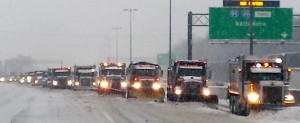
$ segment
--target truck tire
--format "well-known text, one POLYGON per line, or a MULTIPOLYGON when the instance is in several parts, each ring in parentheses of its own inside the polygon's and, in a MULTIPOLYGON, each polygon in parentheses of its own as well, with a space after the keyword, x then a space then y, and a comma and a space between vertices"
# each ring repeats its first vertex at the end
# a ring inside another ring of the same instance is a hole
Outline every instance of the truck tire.
POLYGON ((234 110, 234 103, 233 96, 230 96, 229 99, 229 108, 231 113, 234 114, 235 113, 234 110))
POLYGON ((250 106, 246 103, 244 107, 244 109, 241 113, 241 115, 245 116, 249 116, 250 112, 250 106))
POLYGON ((129 86, 126 90, 125 97, 127 99, 131 98, 132 96, 132 91, 130 87, 129 86))
POLYGON ((171 90, 168 86, 167 88, 167 101, 174 101, 174 97, 172 93, 171 94, 171 90))
POLYGON ((164 101, 165 96, 165 92, 163 88, 160 88, 158 92, 158 96, 157 94, 158 97, 156 98, 159 98, 154 101, 157 102, 163 103, 164 101))
POLYGON ((237 96, 231 96, 232 98, 232 113, 235 114, 239 115, 239 106, 237 96))

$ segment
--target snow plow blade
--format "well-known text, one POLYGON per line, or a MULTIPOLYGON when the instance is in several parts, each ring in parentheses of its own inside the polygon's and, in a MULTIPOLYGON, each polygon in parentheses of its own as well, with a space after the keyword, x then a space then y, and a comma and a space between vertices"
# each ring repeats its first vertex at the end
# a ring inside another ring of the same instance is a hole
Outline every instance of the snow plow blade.
POLYGON ((165 94, 165 92, 163 88, 158 89, 160 90, 146 90, 142 89, 142 90, 129 89, 128 95, 127 98, 134 98, 146 100, 154 100, 156 102, 164 102, 165 94))
POLYGON ((203 103, 204 103, 208 105, 208 106, 212 108, 216 108, 217 110, 218 106, 218 96, 216 95, 211 95, 204 97, 204 99, 203 103))

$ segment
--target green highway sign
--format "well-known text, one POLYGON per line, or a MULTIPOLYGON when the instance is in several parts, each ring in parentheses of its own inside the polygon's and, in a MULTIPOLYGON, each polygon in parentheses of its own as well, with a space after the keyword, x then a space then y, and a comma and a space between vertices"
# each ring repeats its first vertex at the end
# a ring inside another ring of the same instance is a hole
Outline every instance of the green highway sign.
MULTIPOLYGON (((209 35, 210 39, 249 39, 250 12, 250 8, 231 7, 229 8, 214 7, 209 9, 209 35)), ((254 39, 265 40, 275 40, 279 41, 284 40, 292 40, 293 20, 293 10, 290 8, 253 8, 253 33, 254 39)), ((234 41, 236 40, 231 40, 234 41)))

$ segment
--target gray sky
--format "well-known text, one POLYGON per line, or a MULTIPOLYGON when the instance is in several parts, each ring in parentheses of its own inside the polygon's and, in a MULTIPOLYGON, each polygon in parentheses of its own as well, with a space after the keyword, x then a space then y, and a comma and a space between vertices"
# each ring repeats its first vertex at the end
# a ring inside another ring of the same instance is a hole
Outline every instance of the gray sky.
MULTIPOLYGON (((169 22, 169 0, 0 0, 0 34, 1 50, 0 59, 4 59, 14 57, 18 54, 29 55, 36 59, 43 59, 64 60, 65 65, 82 64, 93 64, 99 62, 108 56, 115 57, 115 43, 116 39, 115 32, 111 27, 122 27, 123 29, 119 31, 119 57, 129 57, 129 13, 122 10, 126 8, 135 8, 139 10, 133 13, 133 57, 156 57, 156 53, 164 53, 168 51, 169 34, 168 30, 169 22)), ((187 12, 192 11, 195 13, 208 13, 208 7, 222 7, 222 0, 172 0, 173 40, 174 44, 179 43, 186 39, 187 31, 187 12)), ((281 0, 281 7, 294 7, 294 13, 300 13, 300 0, 281 0)), ((203 28, 194 30, 195 37, 206 37, 206 32, 208 28, 203 28)))

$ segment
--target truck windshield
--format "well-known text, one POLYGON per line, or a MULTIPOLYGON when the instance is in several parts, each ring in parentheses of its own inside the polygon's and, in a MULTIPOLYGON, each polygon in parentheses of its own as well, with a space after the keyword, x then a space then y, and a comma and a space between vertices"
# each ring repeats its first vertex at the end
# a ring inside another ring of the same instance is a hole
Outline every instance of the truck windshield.
POLYGON ((106 69, 104 72, 105 75, 124 75, 124 70, 120 69, 106 69))
POLYGON ((281 73, 252 73, 248 75, 247 79, 248 81, 255 80, 265 81, 272 80, 282 81, 283 79, 283 74, 281 73))
POLYGON ((69 76, 70 74, 70 72, 54 72, 54 76, 69 76))
POLYGON ((155 76, 156 74, 155 69, 134 69, 133 72, 134 75, 143 76, 155 76))
POLYGON ((178 75, 181 76, 203 76, 204 74, 203 69, 196 69, 184 68, 180 68, 178 72, 178 75))

